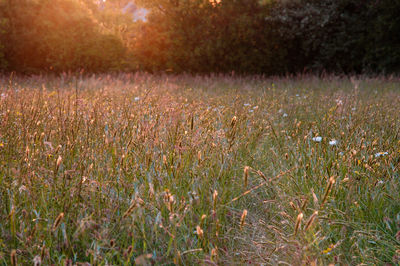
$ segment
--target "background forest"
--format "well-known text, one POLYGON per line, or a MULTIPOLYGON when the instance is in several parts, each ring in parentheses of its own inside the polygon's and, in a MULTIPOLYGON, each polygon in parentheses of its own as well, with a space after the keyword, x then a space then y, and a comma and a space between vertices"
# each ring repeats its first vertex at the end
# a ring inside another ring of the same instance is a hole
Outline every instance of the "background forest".
POLYGON ((138 0, 135 4, 149 11, 145 20, 136 20, 124 9, 131 1, 121 0, 96 1, 92 0, 0 0, 0 72, 15 71, 25 73, 76 71, 96 72, 140 70, 154 72, 228 73, 233 71, 237 73, 280 74, 304 72, 365 73, 389 74, 400 70, 400 2, 388 0, 368 0, 364 1, 344 0, 262 0, 138 0))

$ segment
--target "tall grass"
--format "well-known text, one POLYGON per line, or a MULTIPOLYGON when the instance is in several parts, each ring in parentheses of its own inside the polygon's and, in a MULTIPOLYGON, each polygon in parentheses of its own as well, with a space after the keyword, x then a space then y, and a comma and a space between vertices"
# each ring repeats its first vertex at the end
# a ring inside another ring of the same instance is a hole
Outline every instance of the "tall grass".
POLYGON ((206 263, 211 264, 371 264, 398 263, 400 258, 400 196, 399 177, 400 83, 397 79, 369 78, 350 79, 335 77, 318 78, 309 76, 288 78, 234 77, 224 76, 199 77, 195 76, 154 76, 144 74, 77 77, 65 75, 58 77, 2 77, 0 85, 0 262, 6 264, 120 264, 129 265, 206 263))

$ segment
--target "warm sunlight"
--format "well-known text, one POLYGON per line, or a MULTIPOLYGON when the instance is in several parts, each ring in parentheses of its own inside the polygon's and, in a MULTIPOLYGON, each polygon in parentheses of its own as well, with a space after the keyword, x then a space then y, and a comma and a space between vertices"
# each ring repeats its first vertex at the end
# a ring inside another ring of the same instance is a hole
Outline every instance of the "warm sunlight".
POLYGON ((215 6, 221 2, 221 0, 210 0, 211 4, 214 6, 215 6))
POLYGON ((0 0, 0 265, 142 265, 400 265, 400 1, 385 0, 97 0, 0 0))

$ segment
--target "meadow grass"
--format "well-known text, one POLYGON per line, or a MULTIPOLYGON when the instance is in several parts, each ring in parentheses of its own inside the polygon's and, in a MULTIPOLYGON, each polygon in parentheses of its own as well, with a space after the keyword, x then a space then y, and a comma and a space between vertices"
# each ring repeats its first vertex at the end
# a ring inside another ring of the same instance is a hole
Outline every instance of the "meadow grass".
POLYGON ((121 74, 122 75, 6 77, 0 79, 0 264, 7 265, 27 264, 104 265, 228 264, 232 265, 253 264, 259 265, 396 264, 400 262, 400 131, 400 80, 393 78, 350 78, 329 76, 322 79, 311 76, 279 78, 212 76, 121 74))

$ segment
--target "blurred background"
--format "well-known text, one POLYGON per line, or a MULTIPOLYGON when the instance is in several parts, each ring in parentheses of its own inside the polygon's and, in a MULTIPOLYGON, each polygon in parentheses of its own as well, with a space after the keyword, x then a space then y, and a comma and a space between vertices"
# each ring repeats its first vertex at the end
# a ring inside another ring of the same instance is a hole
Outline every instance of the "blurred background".
POLYGON ((383 0, 220 0, 62 0, 0 0, 0 72, 16 71, 23 73, 33 73, 77 71, 93 72, 132 71, 165 72, 263 74, 270 75, 306 72, 350 74, 364 73, 371 74, 385 74, 398 73, 400 65, 400 1, 383 0))

